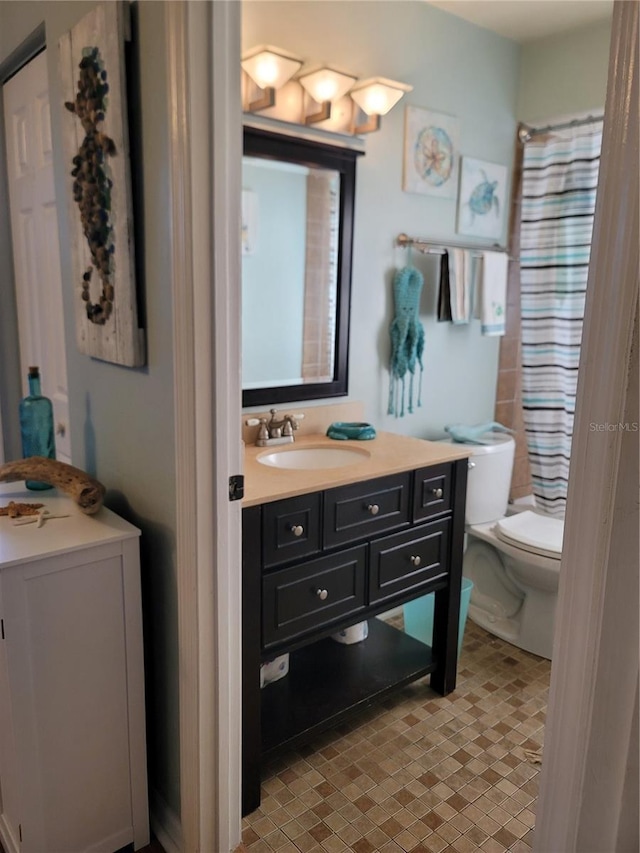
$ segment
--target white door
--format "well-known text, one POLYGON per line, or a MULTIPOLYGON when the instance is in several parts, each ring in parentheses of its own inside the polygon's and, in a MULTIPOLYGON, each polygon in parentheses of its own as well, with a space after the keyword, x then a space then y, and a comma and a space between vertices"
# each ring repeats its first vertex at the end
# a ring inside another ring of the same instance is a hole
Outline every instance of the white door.
POLYGON ((54 409, 57 459, 66 462, 71 461, 67 380, 57 216, 54 182, 46 51, 43 51, 10 79, 3 87, 10 209, 17 303, 21 369, 25 395, 27 391, 27 373, 29 365, 39 365, 41 374, 43 394, 51 399, 54 409))

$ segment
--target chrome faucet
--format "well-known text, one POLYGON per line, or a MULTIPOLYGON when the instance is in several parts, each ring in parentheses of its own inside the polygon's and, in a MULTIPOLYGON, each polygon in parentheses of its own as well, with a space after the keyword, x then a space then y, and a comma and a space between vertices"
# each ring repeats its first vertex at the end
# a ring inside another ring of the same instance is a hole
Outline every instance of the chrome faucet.
POLYGON ((304 418, 304 414, 286 414, 276 420, 277 409, 270 409, 271 416, 268 422, 266 418, 250 418, 245 421, 246 426, 259 426, 256 442, 256 446, 267 446, 290 443, 294 441, 294 431, 299 428, 299 421, 304 418))
POLYGON ((291 437, 293 442, 293 431, 298 429, 299 425, 295 415, 285 414, 280 420, 276 420, 277 409, 270 409, 271 417, 267 425, 267 429, 269 434, 269 438, 291 437))

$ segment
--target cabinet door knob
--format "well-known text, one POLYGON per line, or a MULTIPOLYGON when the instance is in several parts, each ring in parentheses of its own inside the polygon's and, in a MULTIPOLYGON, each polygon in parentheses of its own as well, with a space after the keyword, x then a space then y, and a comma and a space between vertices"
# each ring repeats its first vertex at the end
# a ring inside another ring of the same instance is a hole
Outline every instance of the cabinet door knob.
POLYGON ((432 490, 432 494, 433 494, 435 498, 442 498, 443 494, 443 489, 441 488, 433 488, 432 490))
POLYGON ((291 525, 290 527, 290 531, 292 532, 294 536, 299 537, 304 533, 304 527, 301 525, 291 525))
POLYGON ((470 470, 476 467, 476 463, 472 461, 469 461, 468 464, 468 469, 470 470))
POLYGON ((418 555, 413 555, 409 557, 411 562, 415 567, 419 567, 421 564, 421 557, 418 555))
POLYGON ((323 601, 327 599, 328 595, 328 591, 325 589, 320 589, 320 588, 316 590, 316 595, 319 599, 323 601))
POLYGON ((367 509, 371 515, 376 516, 379 512, 379 506, 376 504, 372 504, 367 506, 367 509))

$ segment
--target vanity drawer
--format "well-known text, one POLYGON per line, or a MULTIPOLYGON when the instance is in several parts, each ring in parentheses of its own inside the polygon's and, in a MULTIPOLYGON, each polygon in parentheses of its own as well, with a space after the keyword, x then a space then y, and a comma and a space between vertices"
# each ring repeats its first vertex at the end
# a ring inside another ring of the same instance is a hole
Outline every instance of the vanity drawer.
POLYGON ((411 472, 400 474, 336 488, 325 492, 324 519, 324 547, 331 547, 348 543, 383 532, 403 527, 409 524, 409 501, 411 478, 411 472))
POLYGON ((370 544, 370 585, 369 602, 374 603, 393 598, 400 594, 413 590, 447 573, 449 568, 449 538, 450 519, 446 518, 417 528, 380 539, 370 544))
POLYGON ((262 613, 263 617, 263 644, 265 648, 297 636, 363 609, 365 604, 366 546, 362 545, 327 557, 323 557, 298 566, 273 572, 263 577, 262 613))
POLYGON ((415 472, 414 501, 414 512, 413 517, 416 522, 452 510, 452 466, 447 463, 420 469, 415 472))
POLYGON ((293 560, 301 559, 317 553, 321 550, 321 493, 312 493, 263 505, 262 535, 263 539, 263 567, 268 568, 293 560))

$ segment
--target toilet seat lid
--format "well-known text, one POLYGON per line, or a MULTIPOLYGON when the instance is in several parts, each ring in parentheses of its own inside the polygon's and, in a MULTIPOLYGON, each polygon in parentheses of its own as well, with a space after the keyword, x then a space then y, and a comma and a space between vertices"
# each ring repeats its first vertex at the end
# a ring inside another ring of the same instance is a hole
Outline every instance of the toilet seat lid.
POLYGON ((553 517, 542 515, 528 510, 499 520, 495 526, 496 535, 505 542, 530 552, 559 559, 561 555, 564 527, 564 521, 553 517))

